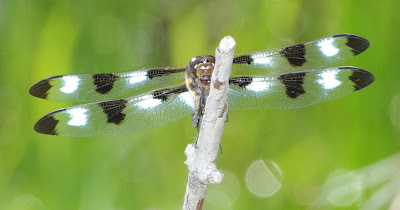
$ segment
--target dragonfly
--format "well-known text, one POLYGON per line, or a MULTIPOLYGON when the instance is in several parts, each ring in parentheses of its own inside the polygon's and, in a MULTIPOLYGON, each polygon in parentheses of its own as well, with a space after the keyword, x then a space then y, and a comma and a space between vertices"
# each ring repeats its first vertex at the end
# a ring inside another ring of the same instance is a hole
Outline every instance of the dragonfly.
MULTIPOLYGON (((187 66, 148 68, 117 73, 79 74, 51 76, 38 82, 31 87, 29 92, 32 96, 56 102, 79 102, 84 104, 61 109, 51 112, 39 119, 33 128, 36 132, 50 135, 79 137, 117 135, 144 129, 171 122, 192 114, 192 125, 198 127, 206 100, 209 93, 211 78, 215 63, 214 56, 206 55, 194 57, 187 66)), ((350 34, 338 34, 278 49, 249 52, 236 55, 233 59, 232 74, 229 80, 229 86, 227 102, 230 110, 257 109, 294 109, 339 98, 365 88, 374 82, 375 78, 373 74, 358 67, 348 66, 331 67, 340 64, 360 54, 369 47, 369 41, 361 36, 350 34)))

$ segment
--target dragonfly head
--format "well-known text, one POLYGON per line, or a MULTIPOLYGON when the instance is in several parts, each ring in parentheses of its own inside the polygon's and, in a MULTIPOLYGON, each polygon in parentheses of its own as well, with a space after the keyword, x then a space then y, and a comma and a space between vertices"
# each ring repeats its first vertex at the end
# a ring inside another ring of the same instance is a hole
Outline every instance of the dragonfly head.
POLYGON ((215 62, 215 57, 210 55, 205 55, 203 56, 199 56, 192 58, 189 64, 188 65, 188 74, 192 77, 196 79, 199 79, 202 84, 208 85, 211 81, 212 71, 213 73, 215 62))

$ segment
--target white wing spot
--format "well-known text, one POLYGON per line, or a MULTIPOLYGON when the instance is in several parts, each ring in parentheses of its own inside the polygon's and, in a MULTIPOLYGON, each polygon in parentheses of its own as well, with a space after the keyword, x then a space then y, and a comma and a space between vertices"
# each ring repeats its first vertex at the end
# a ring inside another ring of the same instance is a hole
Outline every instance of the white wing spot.
POLYGON ((254 64, 267 65, 272 65, 273 63, 272 64, 271 54, 265 53, 259 53, 261 54, 256 54, 252 56, 252 57, 254 64))
POLYGON ((254 78, 252 82, 247 86, 246 85, 246 89, 256 92, 259 92, 268 90, 273 84, 269 82, 265 81, 265 79, 263 78, 254 78))
POLYGON ((193 108, 195 107, 195 100, 193 94, 189 92, 183 92, 185 93, 181 93, 179 96, 180 99, 187 105, 193 108))
POLYGON ((271 59, 269 58, 257 58, 259 59, 255 59, 254 62, 256 64, 266 64, 271 65, 271 59))
POLYGON ((65 93, 72 93, 78 89, 80 78, 76 76, 66 76, 62 77, 62 78, 64 82, 64 85, 60 90, 65 93))
POLYGON ((333 43, 334 39, 332 38, 328 38, 320 41, 319 42, 317 45, 321 48, 320 49, 325 56, 330 57, 336 55, 339 51, 339 49, 333 46, 333 43))
POLYGON ((71 109, 67 111, 66 112, 71 115, 70 116, 71 119, 68 121, 68 125, 75 126, 83 126, 87 124, 87 118, 88 118, 86 114, 84 113, 88 110, 84 108, 73 108, 75 109, 71 109))
POLYGON ((155 107, 161 104, 162 102, 162 100, 160 99, 156 99, 152 98, 152 95, 147 95, 136 98, 135 100, 141 100, 135 104, 142 109, 150 109, 155 107))
POLYGON ((146 80, 147 78, 146 74, 148 73, 145 71, 139 71, 141 72, 136 72, 127 74, 128 77, 130 77, 128 81, 130 84, 134 84, 139 83, 146 80))
POLYGON ((335 70, 329 70, 322 72, 319 76, 322 78, 316 81, 325 88, 323 89, 332 89, 338 87, 340 84, 341 86, 341 81, 339 81, 336 77, 336 76, 338 72, 335 70))

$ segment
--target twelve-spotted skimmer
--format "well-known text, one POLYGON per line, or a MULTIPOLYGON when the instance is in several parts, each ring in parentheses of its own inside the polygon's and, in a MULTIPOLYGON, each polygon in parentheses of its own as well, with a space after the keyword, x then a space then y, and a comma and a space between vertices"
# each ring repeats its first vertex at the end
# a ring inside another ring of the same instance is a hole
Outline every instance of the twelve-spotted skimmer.
MULTIPOLYGON (((186 67, 169 67, 153 68, 117 73, 85 74, 53 76, 40 81, 31 87, 29 91, 31 95, 48 100, 62 102, 83 102, 100 101, 57 110, 46 115, 39 120, 34 127, 37 132, 45 134, 63 136, 83 136, 116 135, 159 125, 179 119, 192 113, 192 125, 197 126, 208 92, 215 61, 214 56, 199 56, 192 59, 186 67), (154 90, 122 99, 106 100, 123 96, 133 91, 143 90, 150 87, 154 90)), ((229 83, 228 99, 229 109, 288 109, 302 107, 339 98, 359 90, 374 82, 374 76, 369 72, 356 67, 330 67, 346 61, 363 52, 369 47, 369 43, 366 39, 356 35, 348 34, 335 35, 279 49, 251 52, 236 55, 233 60, 232 73, 229 83)))

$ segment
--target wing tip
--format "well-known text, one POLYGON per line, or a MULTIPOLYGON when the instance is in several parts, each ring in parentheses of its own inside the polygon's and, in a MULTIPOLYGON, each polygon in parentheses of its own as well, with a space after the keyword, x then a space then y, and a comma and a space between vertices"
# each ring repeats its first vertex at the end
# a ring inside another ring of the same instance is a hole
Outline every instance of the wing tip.
POLYGON ((52 87, 51 83, 50 85, 50 80, 63 77, 62 75, 57 75, 59 76, 55 76, 49 77, 40 81, 36 83, 29 89, 29 93, 33 96, 44 99, 47 99, 49 93, 48 92, 52 87))
POLYGON ((51 112, 40 119, 37 122, 34 127, 34 130, 39 133, 43 134, 52 135, 58 136, 59 135, 57 131, 56 130, 57 124, 60 121, 54 118, 54 114, 67 110, 64 108, 65 109, 61 109, 51 112))
POLYGON ((29 93, 33 96, 44 99, 47 99, 48 94, 48 90, 52 87, 47 79, 45 79, 36 83, 29 89, 29 93))
POLYGON ((346 67, 340 67, 340 69, 348 69, 352 70, 352 74, 349 77, 350 80, 354 83, 354 87, 355 91, 361 90, 362 89, 372 84, 375 80, 375 76, 370 72, 366 70, 356 67, 348 66, 344 66, 346 67))
POLYGON ((370 42, 365 38, 357 35, 346 33, 341 33, 343 34, 337 34, 332 36, 335 37, 346 37, 347 39, 347 43, 345 44, 351 48, 352 48, 352 53, 353 51, 354 55, 357 55, 365 51, 370 46, 370 42))

